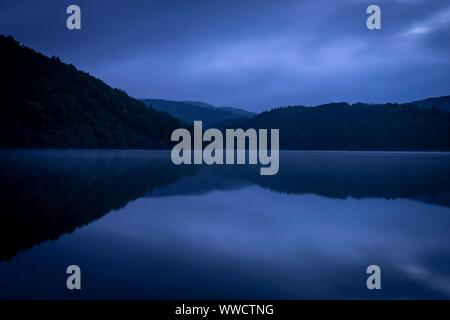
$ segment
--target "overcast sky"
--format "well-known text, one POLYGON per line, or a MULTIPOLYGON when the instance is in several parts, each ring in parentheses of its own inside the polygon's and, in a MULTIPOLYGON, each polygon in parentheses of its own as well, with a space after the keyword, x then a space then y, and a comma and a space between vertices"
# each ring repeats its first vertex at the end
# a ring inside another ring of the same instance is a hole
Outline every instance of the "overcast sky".
POLYGON ((234 106, 256 111, 282 105, 313 105, 336 101, 358 102, 402 102, 434 96, 450 95, 450 0, 400 0, 378 1, 352 0, 333 1, 317 0, 192 0, 130 1, 120 0, 60 1, 40 0, 36 1, 2 1, 0 5, 0 33, 12 35, 22 43, 48 55, 55 55, 137 98, 158 98, 205 101, 220 106, 234 106), (69 4, 79 4, 82 12, 82 31, 70 31, 66 29, 66 9, 69 4), (369 4, 379 4, 382 10, 382 31, 371 31, 366 28, 366 9, 369 4))

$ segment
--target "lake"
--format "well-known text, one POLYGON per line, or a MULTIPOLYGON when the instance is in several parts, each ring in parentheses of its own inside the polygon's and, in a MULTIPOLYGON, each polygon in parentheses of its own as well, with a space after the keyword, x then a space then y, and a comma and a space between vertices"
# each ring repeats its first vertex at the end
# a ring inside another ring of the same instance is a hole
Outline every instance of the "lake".
POLYGON ((423 299, 450 298, 450 153, 370 152, 319 152, 281 151, 279 173, 274 176, 259 176, 259 166, 240 165, 206 166, 176 166, 171 163, 169 151, 29 151, 0 151, 0 299, 250 299, 423 299), (66 289, 66 268, 74 263, 82 269, 82 291, 66 289), (373 263, 381 268, 381 290, 368 290, 366 268, 373 263))

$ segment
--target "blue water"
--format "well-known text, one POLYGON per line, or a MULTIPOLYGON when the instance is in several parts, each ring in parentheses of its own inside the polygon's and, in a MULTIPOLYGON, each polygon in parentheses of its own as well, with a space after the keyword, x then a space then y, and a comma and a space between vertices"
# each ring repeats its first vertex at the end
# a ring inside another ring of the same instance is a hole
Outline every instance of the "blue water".
POLYGON ((257 166, 173 166, 168 151, 2 151, 0 155, 0 299, 135 298, 164 299, 301 299, 324 298, 351 299, 410 298, 421 299, 450 298, 450 153, 340 152, 281 152, 279 175, 261 177, 257 166), (82 291, 66 290, 66 266, 78 264, 82 271, 82 291), (372 264, 381 266, 381 290, 371 291, 366 288, 366 267, 372 264))

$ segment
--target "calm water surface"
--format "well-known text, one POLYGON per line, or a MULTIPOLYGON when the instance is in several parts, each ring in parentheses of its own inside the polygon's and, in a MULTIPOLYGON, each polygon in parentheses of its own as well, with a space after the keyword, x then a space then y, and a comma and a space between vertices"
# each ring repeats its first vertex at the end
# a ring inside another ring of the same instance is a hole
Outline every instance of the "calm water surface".
POLYGON ((248 298, 255 299, 352 298, 450 298, 450 154, 442 153, 341 152, 281 152, 279 175, 260 176, 258 166, 175 166, 170 163, 170 153, 162 151, 1 151, 0 159, 0 299, 44 298, 139 298, 162 299, 248 298), (373 263, 382 268, 382 290, 374 292, 366 289, 366 267, 373 263), (66 266, 78 264, 82 270, 82 290, 74 292, 66 289, 66 266))

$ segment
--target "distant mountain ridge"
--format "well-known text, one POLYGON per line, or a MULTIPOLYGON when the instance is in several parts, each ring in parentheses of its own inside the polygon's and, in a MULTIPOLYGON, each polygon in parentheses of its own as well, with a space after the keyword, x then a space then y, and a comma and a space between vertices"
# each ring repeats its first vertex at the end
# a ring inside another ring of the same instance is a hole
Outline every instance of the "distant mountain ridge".
POLYGON ((215 126, 224 121, 232 120, 241 120, 251 118, 257 114, 240 109, 229 107, 217 107, 203 102, 191 101, 176 101, 161 99, 141 99, 147 106, 152 107, 157 110, 166 112, 178 119, 186 123, 191 124, 196 120, 202 120, 204 126, 207 127, 215 126))
POLYGON ((313 107, 300 106, 277 108, 257 114, 230 107, 216 107, 203 102, 189 101, 178 102, 160 99, 144 99, 143 102, 130 97, 123 91, 112 88, 100 80, 67 64, 63 63, 56 57, 50 58, 20 44, 12 38, 0 35, 0 148, 120 148, 165 149, 171 146, 170 135, 177 127, 191 127, 193 120, 203 120, 204 127, 231 128, 255 128, 280 129, 280 149, 354 150, 450 150, 450 96, 425 99, 406 104, 394 104, 334 103, 313 107))
POLYGON ((441 97, 429 98, 422 100, 412 102, 412 104, 418 105, 419 106, 423 108, 432 108, 434 107, 441 110, 445 111, 450 112, 450 96, 443 96, 441 97))
POLYGON ((102 81, 76 69, 73 65, 64 64, 56 57, 49 58, 31 49, 21 45, 11 37, 0 36, 0 148, 166 148, 170 146, 170 136, 173 130, 182 125, 180 121, 165 113, 147 107, 141 102, 128 96, 125 92, 110 87, 102 81))

